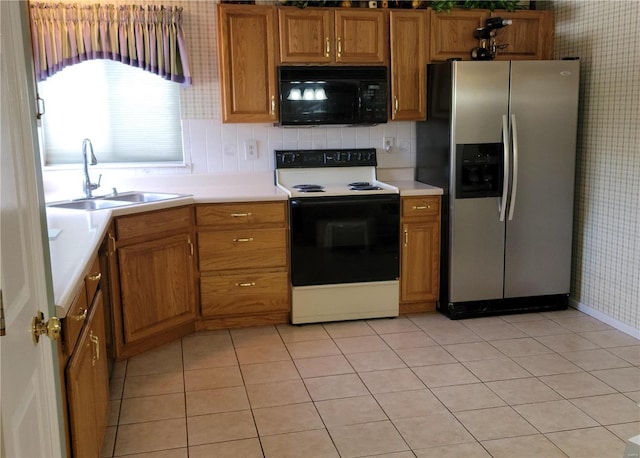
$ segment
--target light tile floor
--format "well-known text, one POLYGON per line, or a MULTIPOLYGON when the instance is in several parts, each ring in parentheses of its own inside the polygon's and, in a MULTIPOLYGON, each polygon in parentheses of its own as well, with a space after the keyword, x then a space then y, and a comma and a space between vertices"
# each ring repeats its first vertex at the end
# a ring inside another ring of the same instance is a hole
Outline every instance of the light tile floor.
POLYGON ((627 439, 640 433, 640 342, 574 309, 556 312, 526 314, 452 321, 439 313, 407 315, 396 318, 295 326, 285 325, 197 333, 115 365, 111 383, 110 417, 102 456, 125 456, 165 458, 223 457, 235 458, 268 457, 360 457, 364 456, 413 457, 622 457, 627 439))

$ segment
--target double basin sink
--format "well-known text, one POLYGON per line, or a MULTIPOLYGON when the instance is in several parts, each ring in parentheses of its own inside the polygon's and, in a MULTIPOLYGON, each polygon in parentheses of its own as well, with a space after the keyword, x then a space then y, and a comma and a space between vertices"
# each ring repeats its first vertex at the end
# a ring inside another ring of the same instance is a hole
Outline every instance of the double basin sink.
POLYGON ((48 207, 55 208, 85 210, 99 210, 138 204, 155 202, 179 198, 188 196, 183 194, 177 194, 133 191, 98 197, 81 199, 47 204, 48 207))

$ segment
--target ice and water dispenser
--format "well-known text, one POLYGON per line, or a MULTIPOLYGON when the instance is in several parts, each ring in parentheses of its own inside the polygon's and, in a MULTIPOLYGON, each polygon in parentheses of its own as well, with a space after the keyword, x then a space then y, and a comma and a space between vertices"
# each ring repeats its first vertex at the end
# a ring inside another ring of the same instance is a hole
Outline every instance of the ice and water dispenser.
POLYGON ((492 197, 498 197, 502 194, 503 178, 503 143, 485 143, 481 144, 456 144, 456 199, 492 197))

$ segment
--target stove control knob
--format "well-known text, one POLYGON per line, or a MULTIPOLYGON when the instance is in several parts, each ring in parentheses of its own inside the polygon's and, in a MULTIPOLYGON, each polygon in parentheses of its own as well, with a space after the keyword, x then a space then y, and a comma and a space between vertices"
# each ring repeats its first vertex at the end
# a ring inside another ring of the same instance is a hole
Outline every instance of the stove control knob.
POLYGON ((361 161, 362 159, 362 153, 360 152, 355 152, 353 154, 355 161, 361 161))

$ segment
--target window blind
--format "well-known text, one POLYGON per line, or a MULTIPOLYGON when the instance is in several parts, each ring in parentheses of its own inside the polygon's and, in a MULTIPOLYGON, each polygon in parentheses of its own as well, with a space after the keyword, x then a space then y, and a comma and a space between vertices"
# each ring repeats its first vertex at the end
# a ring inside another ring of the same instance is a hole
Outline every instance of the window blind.
POLYGON ((183 161, 180 109, 180 86, 143 70, 111 60, 92 60, 70 66, 38 84, 38 91, 45 104, 45 113, 42 117, 42 140, 46 165, 82 163, 81 149, 83 138, 90 138, 99 163, 174 163, 183 161))

